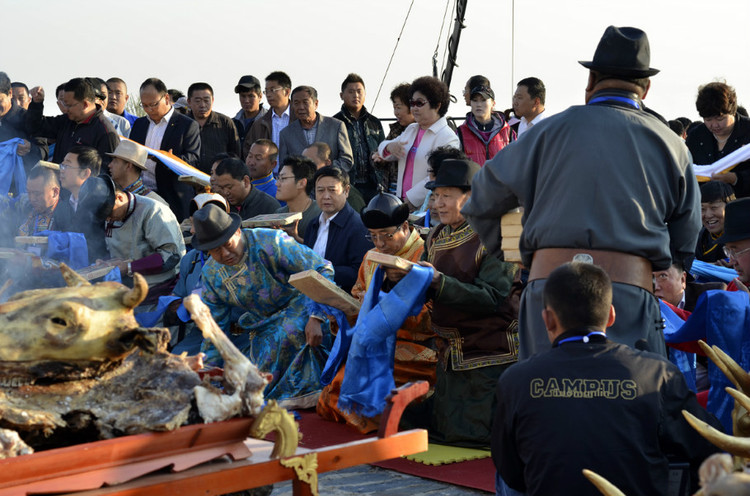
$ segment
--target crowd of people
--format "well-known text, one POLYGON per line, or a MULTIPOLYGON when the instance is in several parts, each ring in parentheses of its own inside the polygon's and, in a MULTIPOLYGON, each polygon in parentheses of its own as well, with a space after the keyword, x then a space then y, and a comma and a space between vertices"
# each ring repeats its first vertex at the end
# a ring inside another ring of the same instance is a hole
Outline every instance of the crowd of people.
MULTIPOLYGON (((696 435, 678 412, 683 408, 721 429, 721 423, 697 403, 680 370, 669 362, 659 298, 686 318, 711 291, 748 292, 750 265, 750 160, 699 185, 690 164, 709 165, 750 143, 750 120, 741 113, 733 87, 717 81, 699 88, 696 105, 703 122, 667 121, 644 104, 654 74, 647 35, 639 29, 608 27, 590 62, 585 104, 548 116, 544 83, 534 76, 519 81, 509 110, 498 111, 490 80, 478 74, 467 81, 462 94, 469 110, 459 127, 448 116, 451 98, 447 84, 429 75, 395 87, 390 95, 396 120, 387 131, 365 106, 365 82, 356 74, 347 75, 340 86, 341 111, 332 117, 319 114, 317 88, 293 84, 286 72, 273 71, 262 82, 250 74, 241 77, 234 89, 241 108, 233 118, 213 111, 214 89, 206 82, 192 83, 184 96, 155 77, 142 81, 138 93, 141 117, 125 111, 129 88, 121 78, 74 78, 55 89, 60 115, 45 115, 45 89, 14 82, 0 71, 0 187, 4 193, 2 246, 14 247, 14 237, 69 232, 67 259, 114 267, 120 280, 129 285, 135 272, 145 275, 150 294, 136 311, 140 321, 171 328, 173 352, 204 353, 205 364, 221 366, 221 357, 193 326, 180 301, 197 292, 235 345, 272 378, 264 394, 289 408, 314 408, 326 419, 349 423, 365 433, 376 430, 386 395, 394 386, 421 379, 430 383, 431 395, 405 410, 402 427, 426 427, 434 443, 492 449, 498 472, 498 494, 596 494, 580 473, 588 467, 615 481, 628 494, 666 494, 668 458, 689 462, 693 470, 716 449, 696 435), (354 319, 312 300, 289 283, 289 277, 310 269, 357 298, 362 308, 354 319), (523 206, 520 263, 504 259, 502 215, 523 206), (696 281, 689 273, 694 259, 736 270, 738 278, 730 283, 696 281), (166 152, 211 177, 208 186, 183 180, 155 150, 166 152), (300 213, 302 218, 270 228, 243 228, 241 223, 258 215, 300 213), (411 271, 382 266, 368 258, 370 251, 411 261, 411 271)), ((710 388, 707 360, 697 358, 697 392, 710 388)))

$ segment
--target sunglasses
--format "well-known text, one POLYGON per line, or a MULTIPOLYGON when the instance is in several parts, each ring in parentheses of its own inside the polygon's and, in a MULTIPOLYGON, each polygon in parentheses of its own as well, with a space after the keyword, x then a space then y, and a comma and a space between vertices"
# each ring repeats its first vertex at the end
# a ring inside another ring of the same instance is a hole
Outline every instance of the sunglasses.
POLYGON ((428 103, 426 100, 409 100, 409 106, 412 107, 422 108, 424 105, 428 103))

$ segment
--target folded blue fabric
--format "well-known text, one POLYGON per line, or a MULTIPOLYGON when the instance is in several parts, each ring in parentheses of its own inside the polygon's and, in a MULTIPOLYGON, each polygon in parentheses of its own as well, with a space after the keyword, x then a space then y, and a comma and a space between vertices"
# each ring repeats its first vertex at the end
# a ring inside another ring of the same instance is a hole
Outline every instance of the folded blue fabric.
POLYGON ((175 296, 161 296, 158 300, 157 308, 153 311, 149 312, 144 312, 136 314, 135 317, 139 325, 146 328, 153 327, 157 324, 168 307, 174 300, 180 300, 180 298, 175 296))
POLYGON ((394 357, 397 331, 408 316, 415 316, 420 313, 424 304, 426 292, 432 280, 433 268, 414 265, 407 275, 388 293, 381 293, 380 289, 384 279, 384 270, 381 266, 376 269, 362 305, 355 327, 350 330, 351 340, 346 363, 346 370, 342 384, 338 404, 341 410, 354 412, 371 418, 381 413, 385 407, 385 398, 395 386, 393 375, 394 357))
MULTIPOLYGON (((750 326, 750 298, 747 293, 740 291, 731 292, 719 290, 711 290, 703 293, 699 298, 694 311, 681 327, 665 335, 666 343, 680 343, 702 339, 712 346, 716 345, 731 357, 745 370, 750 370, 750 335, 746 331, 750 326)), ((709 392, 707 409, 717 417, 723 424, 726 432, 732 433, 731 413, 734 403, 734 399, 725 392, 725 387, 733 385, 720 369, 709 360, 708 365, 708 374, 711 386, 709 392)))
POLYGON ((88 253, 86 240, 84 235, 80 233, 52 231, 43 231, 34 234, 48 237, 47 251, 46 256, 51 259, 64 262, 74 269, 79 269, 88 266, 88 253))
POLYGON ((694 277, 699 278, 703 281, 708 282, 714 281, 719 282, 730 282, 736 278, 738 274, 734 269, 715 265, 698 260, 694 260, 691 267, 690 272, 694 277))
MULTIPOLYGON (((668 348, 668 352, 670 361, 679 368, 685 378, 687 385, 693 392, 697 392, 696 377, 696 358, 695 354, 672 348, 668 348)), ((660 300, 661 315, 665 322, 665 327, 664 331, 665 337, 674 333, 685 323, 664 301, 660 300)))
POLYGON ((18 194, 26 193, 26 176, 22 158, 17 153, 17 147, 25 141, 20 138, 15 138, 0 143, 0 195, 7 195, 10 190, 11 184, 15 182, 15 187, 18 194))
POLYGON ((114 267, 113 269, 108 272, 104 277, 103 275, 103 281, 112 281, 120 283, 122 283, 122 279, 121 272, 120 273, 119 267, 114 267))

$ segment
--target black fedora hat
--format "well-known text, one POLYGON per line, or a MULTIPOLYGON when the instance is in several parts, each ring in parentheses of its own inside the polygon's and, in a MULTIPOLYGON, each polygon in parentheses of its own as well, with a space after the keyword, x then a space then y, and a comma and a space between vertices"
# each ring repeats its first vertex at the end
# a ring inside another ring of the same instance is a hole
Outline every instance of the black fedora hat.
POLYGON ((728 203, 725 210, 724 231, 721 237, 716 240, 717 243, 724 244, 731 242, 750 239, 750 198, 743 198, 728 203))
POLYGON ((192 239, 191 243, 194 248, 203 251, 207 251, 219 247, 228 241, 237 230, 241 223, 241 219, 239 215, 235 213, 229 214, 224 210, 211 202, 194 213, 192 217, 195 234, 192 239))
POLYGON ((386 193, 381 191, 371 199, 369 203, 361 212, 362 221, 366 228, 371 229, 379 229, 401 225, 408 219, 409 213, 408 205, 402 202, 399 198, 392 194, 386 193))
POLYGON ((578 61, 585 67, 609 75, 637 78, 649 77, 659 73, 658 69, 650 68, 650 46, 646 33, 638 28, 609 26, 605 31, 597 47, 592 61, 578 61))
POLYGON ((424 186, 428 189, 433 190, 438 187, 458 187, 464 189, 471 189, 471 184, 473 176, 482 168, 476 163, 467 159, 446 159, 441 163, 435 180, 429 182, 424 186))

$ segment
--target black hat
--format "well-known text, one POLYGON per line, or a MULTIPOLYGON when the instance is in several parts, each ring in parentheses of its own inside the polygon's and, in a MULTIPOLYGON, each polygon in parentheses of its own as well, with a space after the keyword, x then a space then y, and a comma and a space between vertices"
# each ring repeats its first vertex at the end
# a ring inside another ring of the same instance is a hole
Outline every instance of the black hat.
POLYGON ((261 87, 260 82, 258 79, 251 75, 246 75, 241 77, 238 83, 235 87, 235 93, 239 93, 242 91, 246 91, 255 89, 259 89, 261 87))
POLYGON ((471 184, 473 176, 482 168, 476 163, 467 159, 446 159, 441 164, 434 181, 429 182, 424 186, 428 189, 433 190, 438 187, 457 187, 465 189, 471 189, 471 184))
POLYGON ((721 237, 715 241, 719 244, 725 244, 731 242, 750 239, 750 198, 743 198, 728 203, 725 210, 724 231, 721 237))
POLYGON ((115 185, 111 177, 105 174, 103 174, 98 177, 89 177, 83 184, 80 189, 79 196, 79 204, 78 209, 91 213, 96 221, 103 222, 109 217, 113 210, 115 199, 115 185))
POLYGON ((637 28, 609 26, 605 31, 598 45, 592 62, 578 61, 585 67, 609 75, 637 78, 649 77, 659 73, 658 69, 650 68, 650 47, 646 33, 637 28))
POLYGON ((213 203, 209 203, 197 211, 193 215, 193 225, 195 232, 191 242, 192 246, 197 249, 203 251, 207 251, 219 247, 228 241, 237 230, 241 223, 241 219, 239 215, 235 213, 228 214, 221 208, 213 203))
POLYGON ((485 99, 495 99, 495 95, 493 90, 487 86, 478 86, 471 89, 470 94, 470 98, 473 98, 476 94, 481 95, 485 99))
POLYGON ((362 221, 366 228, 371 229, 380 229, 388 227, 399 226, 408 219, 409 213, 408 205, 403 203, 394 195, 388 193, 380 192, 372 198, 369 203, 361 212, 362 221))

